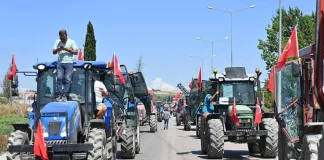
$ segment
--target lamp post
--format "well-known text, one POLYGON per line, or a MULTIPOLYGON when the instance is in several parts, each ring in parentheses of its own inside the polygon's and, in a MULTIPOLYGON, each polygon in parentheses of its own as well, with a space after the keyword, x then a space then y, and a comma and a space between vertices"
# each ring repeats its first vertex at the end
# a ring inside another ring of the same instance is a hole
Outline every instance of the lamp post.
POLYGON ((239 12, 245 10, 250 9, 255 7, 255 5, 251 5, 251 6, 241 9, 233 11, 230 11, 217 9, 211 6, 207 6, 207 8, 213 10, 222 12, 229 13, 230 15, 230 30, 231 34, 230 32, 231 36, 230 34, 231 40, 231 68, 233 64, 233 58, 232 43, 233 38, 232 33, 232 17, 233 13, 239 12))
POLYGON ((214 60, 213 59, 215 58, 213 58, 215 55, 214 56, 213 51, 214 43, 225 40, 229 39, 229 37, 225 37, 224 39, 213 41, 206 40, 199 38, 201 37, 196 37, 196 40, 200 40, 206 42, 211 43, 212 47, 211 63, 211 68, 213 71, 213 66, 214 60))

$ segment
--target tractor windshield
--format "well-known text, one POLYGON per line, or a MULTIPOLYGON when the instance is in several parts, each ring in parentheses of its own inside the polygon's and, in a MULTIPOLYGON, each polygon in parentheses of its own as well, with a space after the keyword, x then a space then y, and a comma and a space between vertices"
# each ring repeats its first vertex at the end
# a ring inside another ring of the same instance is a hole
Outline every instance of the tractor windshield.
MULTIPOLYGON (((39 100, 39 104, 41 108, 47 104, 48 103, 53 101, 56 95, 56 69, 54 68, 49 68, 42 72, 40 72, 40 75, 38 79, 38 85, 40 85, 39 89, 38 90, 37 95, 40 96, 38 100, 39 100)), ((85 72, 83 68, 74 68, 73 71, 71 87, 69 97, 70 95, 70 99, 77 101, 81 103, 85 103, 85 72)))
POLYGON ((235 97, 237 105, 238 104, 243 104, 250 105, 254 105, 256 101, 255 100, 254 86, 252 82, 248 81, 250 82, 223 82, 220 87, 220 97, 224 97, 231 98, 235 97))

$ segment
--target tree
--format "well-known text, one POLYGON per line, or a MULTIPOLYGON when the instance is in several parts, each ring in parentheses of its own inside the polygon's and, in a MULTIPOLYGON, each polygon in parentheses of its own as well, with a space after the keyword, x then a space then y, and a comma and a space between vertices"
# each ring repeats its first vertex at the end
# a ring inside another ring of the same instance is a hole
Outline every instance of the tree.
POLYGON ((10 97, 10 86, 11 84, 7 77, 8 76, 8 72, 7 72, 4 77, 3 79, 2 86, 3 92, 3 96, 7 98, 8 100, 10 97))
POLYGON ((137 63, 135 69, 137 72, 143 72, 143 67, 144 65, 142 59, 142 54, 141 57, 140 55, 137 63))
POLYGON ((87 31, 85 43, 84 48, 84 60, 87 61, 96 61, 96 43, 94 31, 93 26, 89 20, 89 22, 87 26, 87 31))
MULTIPOLYGON (((297 29, 298 35, 298 41, 300 49, 312 44, 315 42, 315 27, 316 17, 314 12, 310 15, 304 15, 297 7, 293 8, 289 7, 288 11, 282 8, 282 43, 281 52, 288 41, 293 28, 298 23, 297 29)), ((271 67, 276 63, 278 58, 279 40, 279 9, 276 13, 272 18, 272 24, 267 26, 265 29, 267 33, 267 38, 264 40, 259 39, 258 49, 262 50, 261 58, 265 61, 266 65, 266 70, 270 71, 271 67)), ((265 92, 265 106, 269 107, 269 108, 273 107, 274 97, 272 93, 265 92)), ((261 90, 266 91, 268 81, 267 79, 263 89, 261 90)))

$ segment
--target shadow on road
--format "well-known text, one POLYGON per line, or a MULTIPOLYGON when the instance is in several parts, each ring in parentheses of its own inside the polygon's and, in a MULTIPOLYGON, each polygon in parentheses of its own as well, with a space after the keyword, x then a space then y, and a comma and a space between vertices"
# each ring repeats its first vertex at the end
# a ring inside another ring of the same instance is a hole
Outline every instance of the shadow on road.
MULTIPOLYGON (((243 156, 249 156, 249 152, 244 150, 225 150, 224 153, 224 158, 222 159, 238 160, 246 160, 251 158, 251 157, 247 158, 243 156)), ((194 155, 197 155, 198 158, 205 159, 210 159, 207 155, 203 154, 202 153, 200 150, 198 151, 194 151, 190 152, 194 155)), ((260 157, 257 155, 252 157, 258 158, 260 157)), ((182 152, 184 153, 176 153, 178 154, 182 154, 187 152, 182 152)))
POLYGON ((188 136, 194 139, 201 139, 195 135, 190 135, 188 136))

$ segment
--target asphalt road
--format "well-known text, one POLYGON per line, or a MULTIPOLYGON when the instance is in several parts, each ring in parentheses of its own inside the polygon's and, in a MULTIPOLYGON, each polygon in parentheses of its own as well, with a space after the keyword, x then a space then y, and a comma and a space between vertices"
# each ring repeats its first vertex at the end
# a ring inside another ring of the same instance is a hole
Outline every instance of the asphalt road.
MULTIPOLYGON (((203 155, 200 150, 200 139, 196 138, 194 128, 190 131, 184 131, 182 126, 175 126, 175 117, 171 117, 169 124, 169 129, 164 131, 163 126, 163 122, 158 122, 158 132, 154 133, 150 133, 148 125, 141 127, 141 133, 140 137, 141 143, 141 149, 140 154, 137 154, 135 159, 138 160, 201 160, 208 159, 207 155, 203 155)), ((236 144, 227 142, 225 145, 225 152, 224 159, 239 160, 249 159, 253 160, 262 159, 258 155, 250 156, 248 151, 247 144, 236 144)), ((120 152, 118 152, 116 158, 120 160, 120 152)), ((0 156, 0 160, 6 160, 5 156, 0 156)), ((118 151, 120 151, 120 144, 118 147, 118 151)), ((271 160, 276 160, 274 159, 268 159, 271 160)))
MULTIPOLYGON (((141 127, 141 133, 140 137, 141 143, 141 149, 140 154, 137 154, 135 159, 138 160, 194 160, 201 160, 208 159, 207 155, 203 155, 200 150, 200 140, 195 135, 195 130, 192 126, 192 131, 184 131, 182 126, 176 126, 175 119, 176 118, 172 117, 169 123, 169 129, 164 131, 163 126, 163 122, 158 122, 158 131, 155 133, 150 133, 148 125, 141 127)), ((238 160, 247 159, 255 160, 260 159, 259 155, 250 156, 248 150, 247 144, 243 144, 225 143, 225 152, 224 159, 238 160)), ((117 155, 119 159, 119 152, 117 155)), ((275 160, 274 158, 270 160, 275 160)))

